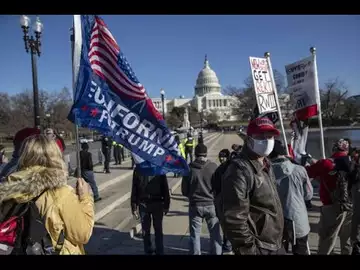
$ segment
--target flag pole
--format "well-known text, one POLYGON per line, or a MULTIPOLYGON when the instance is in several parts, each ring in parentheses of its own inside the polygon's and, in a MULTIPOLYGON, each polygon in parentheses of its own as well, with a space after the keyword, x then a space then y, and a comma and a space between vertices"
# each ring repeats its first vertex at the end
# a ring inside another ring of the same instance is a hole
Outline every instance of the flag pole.
POLYGON ((316 48, 311 46, 310 51, 313 57, 314 76, 315 86, 315 90, 317 102, 318 110, 318 117, 320 132, 320 138, 321 154, 323 159, 327 158, 326 157, 325 152, 324 136, 322 119, 321 100, 320 98, 319 85, 317 69, 316 54, 316 48))
MULTIPOLYGON (((71 51, 72 74, 72 78, 73 96, 73 102, 75 102, 75 98, 76 80, 74 62, 74 46, 75 36, 74 23, 73 26, 70 30, 71 51)), ((76 155, 76 177, 79 178, 81 177, 80 158, 80 152, 79 133, 79 129, 77 124, 74 124, 75 134, 76 155)))
POLYGON ((278 98, 277 90, 276 86, 273 72, 270 57, 270 53, 266 51, 264 55, 267 61, 269 69, 272 86, 274 90, 275 102, 276 102, 277 110, 279 117, 280 124, 286 151, 286 152, 288 156, 290 155, 289 152, 287 140, 284 126, 283 122, 282 115, 278 98))

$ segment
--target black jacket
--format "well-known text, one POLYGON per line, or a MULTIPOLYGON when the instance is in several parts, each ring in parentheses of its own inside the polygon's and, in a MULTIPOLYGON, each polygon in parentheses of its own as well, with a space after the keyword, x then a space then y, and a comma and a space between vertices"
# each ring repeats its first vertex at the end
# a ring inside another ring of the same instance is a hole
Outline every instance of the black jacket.
POLYGON ((248 148, 244 146, 240 154, 236 158, 232 160, 224 175, 222 183, 222 205, 223 215, 222 226, 226 235, 232 244, 235 254, 250 254, 254 255, 258 254, 259 248, 274 251, 281 249, 284 221, 282 207, 277 191, 275 183, 275 177, 268 159, 264 159, 265 165, 260 163, 248 148))
POLYGON ((80 157, 81 171, 93 171, 93 170, 92 154, 91 153, 87 151, 81 150, 80 153, 80 157))
POLYGON ((189 198, 190 205, 209 205, 214 204, 214 197, 212 183, 212 177, 217 167, 215 163, 208 160, 204 161, 198 159, 194 159, 196 160, 190 164, 190 173, 188 176, 184 176, 182 180, 182 194, 189 198))
POLYGON ((228 160, 223 163, 219 165, 219 166, 215 171, 212 177, 212 184, 213 192, 215 197, 221 194, 221 184, 222 178, 226 170, 230 163, 230 160, 228 160))
POLYGON ((112 145, 112 141, 110 137, 107 137, 103 136, 101 143, 102 151, 103 155, 105 153, 111 153, 109 152, 111 149, 112 145))
POLYGON ((351 211, 352 209, 351 187, 352 183, 352 176, 354 169, 354 164, 351 160, 349 156, 342 157, 338 157, 333 160, 335 165, 333 172, 337 174, 337 179, 336 183, 337 187, 334 192, 333 196, 333 200, 336 200, 340 206, 342 211, 351 211))
POLYGON ((135 211, 140 203, 162 202, 164 209, 169 209, 170 203, 170 195, 168 183, 166 175, 146 176, 139 173, 137 169, 134 169, 132 185, 131 198, 131 207, 133 212, 135 211))

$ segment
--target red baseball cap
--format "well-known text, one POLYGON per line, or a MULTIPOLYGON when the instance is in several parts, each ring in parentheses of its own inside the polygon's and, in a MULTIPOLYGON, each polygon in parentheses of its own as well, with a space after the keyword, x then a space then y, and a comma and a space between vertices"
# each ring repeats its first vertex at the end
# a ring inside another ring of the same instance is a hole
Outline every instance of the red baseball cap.
POLYGON ((260 117, 250 121, 248 126, 247 129, 247 135, 250 136, 251 136, 255 134, 261 134, 266 132, 275 134, 274 135, 274 136, 278 136, 280 135, 280 131, 276 128, 274 124, 269 118, 265 117, 260 117))

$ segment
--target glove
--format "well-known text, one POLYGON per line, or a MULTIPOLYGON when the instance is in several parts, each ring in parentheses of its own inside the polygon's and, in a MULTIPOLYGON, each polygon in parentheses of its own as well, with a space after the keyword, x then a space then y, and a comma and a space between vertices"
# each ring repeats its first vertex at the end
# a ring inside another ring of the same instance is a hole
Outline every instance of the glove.
POLYGON ((133 214, 133 215, 136 220, 139 220, 140 218, 138 211, 135 211, 131 213, 133 214))
POLYGON ((168 215, 167 214, 169 211, 169 209, 164 209, 163 211, 164 215, 168 215))
POLYGON ((137 205, 135 204, 131 204, 132 214, 137 221, 140 217, 137 209, 138 209, 137 205))

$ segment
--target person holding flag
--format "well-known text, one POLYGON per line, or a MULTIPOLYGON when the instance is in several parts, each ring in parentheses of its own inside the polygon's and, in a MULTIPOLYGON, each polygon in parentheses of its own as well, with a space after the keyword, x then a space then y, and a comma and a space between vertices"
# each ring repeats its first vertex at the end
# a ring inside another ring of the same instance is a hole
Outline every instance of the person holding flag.
POLYGON ((74 102, 68 117, 70 121, 81 127, 90 128, 97 131, 123 145, 136 156, 135 160, 137 169, 144 175, 164 175, 169 172, 185 175, 189 173, 189 166, 178 151, 178 145, 167 126, 162 116, 158 111, 147 94, 145 88, 138 79, 114 37, 103 20, 98 15, 74 15, 73 68, 74 87, 75 91, 74 102))

